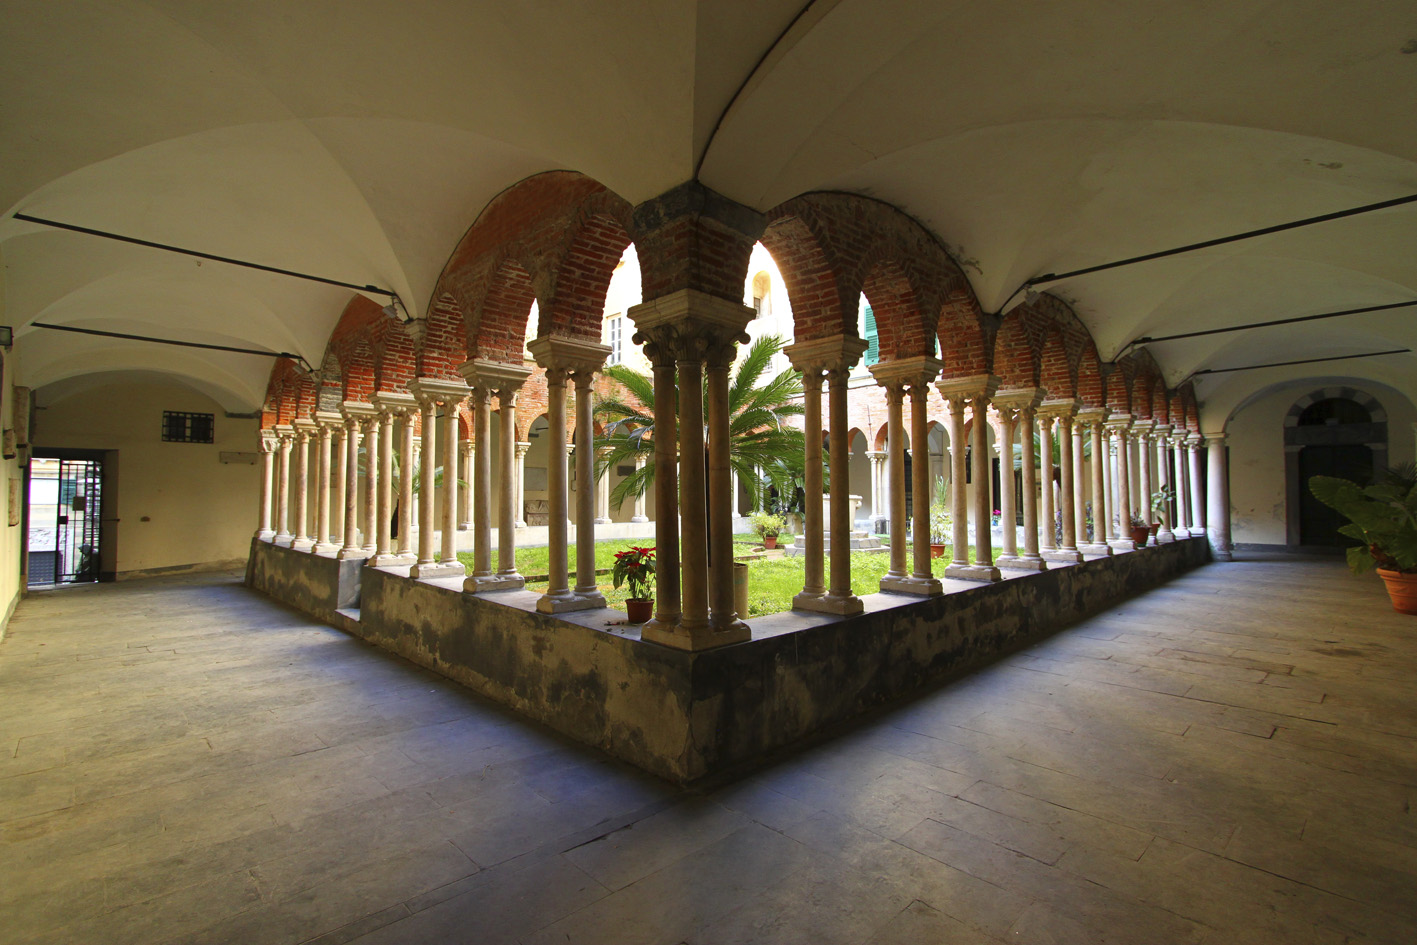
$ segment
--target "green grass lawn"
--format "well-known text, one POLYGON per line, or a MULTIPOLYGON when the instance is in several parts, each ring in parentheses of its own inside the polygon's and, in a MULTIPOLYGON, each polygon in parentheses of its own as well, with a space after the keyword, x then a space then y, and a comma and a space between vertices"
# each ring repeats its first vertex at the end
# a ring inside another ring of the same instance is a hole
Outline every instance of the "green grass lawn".
MULTIPOLYGON (((805 579, 805 563, 802 557, 781 557, 749 560, 748 617, 761 616, 791 610, 793 596, 802 590, 805 579)), ((889 565, 889 553, 854 552, 851 556, 852 592, 863 595, 877 592, 889 565)), ((549 550, 545 547, 516 549, 517 570, 528 576, 545 575, 549 568, 549 550)), ((610 569, 615 553, 633 546, 646 546, 652 543, 651 539, 601 541, 596 544, 596 570, 610 569)), ((624 610, 627 588, 614 589, 608 574, 600 577, 599 586, 609 606, 624 610)), ((758 545, 756 536, 735 534, 735 556, 751 553, 758 545)), ((944 557, 933 560, 933 573, 941 577, 951 557, 948 548, 944 557)), ((571 586, 575 585, 575 550, 573 546, 568 552, 571 586)), ((529 583, 526 589, 543 593, 548 585, 543 581, 529 583)), ((471 571, 472 553, 462 552, 458 557, 471 571)), ((907 545, 907 570, 910 566, 910 549, 907 545)), ((493 551, 493 568, 497 566, 497 552, 493 551)), ((969 560, 975 560, 972 547, 969 560)))

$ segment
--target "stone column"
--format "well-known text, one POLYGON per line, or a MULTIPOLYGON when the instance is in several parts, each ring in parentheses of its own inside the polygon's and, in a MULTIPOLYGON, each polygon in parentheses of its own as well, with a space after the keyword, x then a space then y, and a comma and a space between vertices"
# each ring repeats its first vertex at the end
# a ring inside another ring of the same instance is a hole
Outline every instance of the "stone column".
POLYGON ((888 403, 888 464, 890 509, 888 518, 890 539, 889 552, 890 559, 888 571, 881 583, 881 590, 905 593, 922 593, 912 582, 906 566, 907 521, 904 484, 905 480, 904 467, 905 438, 903 416, 904 380, 899 378, 880 381, 885 390, 888 403))
POLYGON ((1111 543, 1114 549, 1120 551, 1133 551, 1136 546, 1130 535, 1132 508, 1130 485, 1130 449, 1128 433, 1135 419, 1129 415, 1118 415, 1107 420, 1107 427, 1116 445, 1115 484, 1113 491, 1115 505, 1116 535, 1111 543))
POLYGON ((1081 479, 1078 458, 1081 452, 1081 441, 1074 428, 1074 418, 1080 406, 1077 401, 1069 399, 1044 401, 1043 407, 1049 415, 1057 418, 1060 453, 1059 513, 1062 533, 1061 546, 1055 551, 1043 554, 1046 561, 1075 565, 1083 560, 1078 547, 1078 496, 1077 481, 1081 479))
POLYGON ((683 648, 685 644, 678 626, 681 613, 681 568, 679 552, 680 538, 678 504, 677 415, 672 406, 677 400, 676 348, 678 341, 677 334, 671 326, 636 333, 634 339, 643 343, 643 350, 652 365, 655 398, 653 447, 655 463, 654 487, 656 500, 655 536, 656 542, 656 615, 642 628, 642 638, 683 648))
POLYGON ((401 435, 399 491, 399 543, 398 552, 401 564, 416 563, 417 555, 415 548, 413 523, 414 519, 415 494, 413 488, 418 463, 415 446, 415 420, 419 414, 417 400, 410 394, 406 394, 407 400, 401 412, 400 431, 401 435))
POLYGON ((1000 417, 1004 435, 1000 445, 1001 465, 1001 510, 1003 541, 1002 553, 994 563, 1001 569, 1033 571, 1045 570, 1046 566, 1039 552, 1038 535, 1036 468, 1034 449, 1034 413, 1046 392, 1037 388, 1000 390, 992 400, 1000 417), (1022 556, 1018 553, 1015 520, 1012 460, 1014 438, 1017 431, 1022 448, 1022 489, 1024 549, 1022 556))
POLYGON ((259 435, 258 446, 262 467, 258 508, 258 527, 255 534, 256 539, 270 542, 276 535, 273 524, 272 504, 274 480, 274 460, 278 445, 278 439, 267 430, 262 430, 259 435))
POLYGON ((888 502, 885 485, 885 465, 888 454, 884 451, 868 450, 865 454, 870 464, 871 474, 870 484, 872 531, 878 532, 877 523, 888 520, 889 516, 887 506, 888 502))
POLYGON ((329 541, 335 554, 342 548, 344 533, 344 508, 348 471, 348 455, 343 415, 337 411, 331 411, 333 426, 331 434, 332 463, 335 467, 330 490, 331 500, 330 532, 329 541))
POLYGON ((1191 533, 1193 537, 1206 533, 1206 508, 1204 492, 1202 484, 1200 448, 1204 439, 1199 433, 1192 433, 1187 437, 1186 447, 1189 457, 1189 472, 1188 483, 1191 506, 1191 533))
POLYGON ((371 405, 354 401, 344 401, 340 411, 344 419, 345 443, 345 474, 343 505, 343 545, 338 554, 339 559, 361 559, 367 557, 361 545, 359 535, 358 504, 359 494, 358 451, 361 439, 360 421, 375 409, 371 405))
POLYGON ((1084 442, 1087 436, 1087 425, 1081 418, 1075 417, 1071 424, 1071 446, 1073 474, 1073 514, 1077 547, 1080 554, 1088 543, 1087 526, 1086 521, 1090 504, 1090 481, 1086 465, 1084 442))
MULTIPOLYGON (((602 473, 596 481, 596 506, 595 525, 612 524, 613 521, 610 508, 611 480, 611 467, 605 463, 602 473)), ((608 454, 608 448, 600 447, 597 451, 597 465, 603 464, 608 454)), ((736 497, 736 487, 734 491, 736 497)))
MULTIPOLYGON (((595 571, 596 511, 597 488, 594 473, 595 457, 593 403, 591 389, 595 374, 604 364, 604 357, 598 363, 582 362, 573 376, 576 389, 576 440, 577 484, 576 522, 577 542, 577 579, 575 594, 587 608, 606 607, 605 598, 598 588, 595 571)), ((728 538, 728 547, 731 554, 731 532, 728 538)), ((605 358, 610 353, 607 347, 605 358)))
POLYGON ((525 513, 525 461, 531 445, 529 441, 519 441, 515 443, 514 494, 514 520, 513 524, 515 528, 526 528, 525 513))
POLYGON ((327 411, 315 411, 314 418, 318 426, 317 439, 315 522, 314 534, 315 542, 311 549, 312 553, 325 554, 336 554, 339 548, 331 541, 331 526, 332 434, 342 419, 338 413, 327 411))
POLYGON ((521 444, 516 441, 516 404, 518 391, 532 371, 525 365, 479 359, 461 364, 459 370, 471 388, 476 450, 474 457, 474 569, 464 582, 464 592, 474 593, 522 589, 526 583, 516 566, 516 511, 520 504, 522 468, 529 443, 521 444), (500 416, 500 470, 501 488, 497 515, 498 531, 498 566, 494 575, 491 565, 491 513, 492 473, 490 433, 491 411, 490 397, 495 393, 499 400, 500 416))
POLYGON ((466 531, 472 529, 474 516, 472 488, 471 484, 474 478, 474 448, 479 450, 484 449, 482 436, 476 428, 475 417, 473 436, 460 445, 460 455, 459 468, 461 472, 458 487, 460 518, 458 524, 458 531, 466 531))
POLYGON ((1105 486, 1109 461, 1109 452, 1104 442, 1105 423, 1109 410, 1104 407, 1083 409, 1078 415, 1079 423, 1084 426, 1091 441, 1091 496, 1094 531, 1092 542, 1080 543, 1079 550, 1090 555, 1110 555, 1113 551, 1107 540, 1110 525, 1105 486))
POLYGON ((804 394, 804 492, 807 497, 803 509, 804 587, 793 599, 793 608, 815 610, 825 595, 823 506, 819 499, 823 492, 821 397, 822 371, 820 364, 807 362, 800 358, 793 365, 801 372, 804 394))
MULTIPOLYGON (((400 418, 406 431, 405 440, 411 438, 411 426, 406 419, 409 412, 416 408, 416 401, 410 394, 403 392, 377 392, 373 399, 375 408, 379 413, 377 430, 378 440, 377 458, 376 523, 376 540, 375 555, 371 563, 376 566, 404 565, 410 562, 393 548, 393 541, 395 420, 400 418)), ((400 466, 399 489, 400 544, 405 547, 408 542, 404 495, 406 489, 411 493, 411 478, 409 473, 407 443, 400 466)), ((369 461, 372 465, 374 457, 371 450, 369 461)))
MULTIPOLYGON (((1156 424, 1154 430, 1155 464, 1155 488, 1159 491, 1164 491, 1171 487, 1171 469, 1169 461, 1169 439, 1173 429, 1170 424, 1156 424)), ((1174 541, 1175 536, 1171 528, 1172 515, 1168 504, 1164 504, 1162 510, 1158 515, 1160 523, 1156 537, 1158 544, 1174 541)))
POLYGON ((362 549, 368 558, 376 555, 378 546, 377 537, 379 522, 378 494, 381 436, 381 424, 377 409, 370 415, 361 417, 361 428, 366 448, 363 512, 364 516, 362 549))
MULTIPOLYGON (((645 523, 649 521, 646 514, 646 506, 645 493, 642 492, 634 498, 633 516, 630 520, 633 523, 645 523)), ((634 459, 634 467, 637 473, 644 468, 645 462, 643 455, 636 455, 634 459)))
POLYGON ((514 499, 520 509, 521 481, 517 473, 524 461, 524 453, 516 439, 517 405, 518 391, 532 370, 522 365, 504 365, 502 373, 497 376, 498 386, 497 390, 501 420, 500 475, 503 483, 498 512, 498 538, 499 556, 496 589, 519 589, 525 586, 525 580, 518 570, 515 553, 517 512, 513 505, 514 499))
POLYGON ((273 428, 278 441, 276 481, 276 532, 273 543, 289 546, 293 538, 290 528, 290 460, 295 432, 294 427, 288 424, 278 424, 273 428))
MULTIPOLYGON (((656 518, 661 524, 672 518, 676 506, 658 487, 658 480, 674 463, 673 453, 659 453, 673 442, 661 443, 661 408, 673 395, 672 387, 661 396, 660 380, 673 378, 659 366, 672 351, 678 375, 679 500, 681 561, 680 616, 672 630, 664 626, 659 614, 642 630, 642 639, 693 651, 749 640, 750 630, 734 611, 731 537, 733 512, 730 495, 727 378, 736 345, 749 340, 744 329, 756 314, 751 308, 694 288, 682 288, 629 309, 637 328, 635 340, 644 343, 652 364, 656 364, 656 518), (702 373, 707 362, 709 399, 707 419, 709 456, 705 454, 702 373), (710 569, 708 539, 712 534, 714 567, 710 569), (709 467, 709 482, 705 482, 705 460, 709 467)), ((661 577, 669 565, 661 555, 656 574, 661 577)), ((674 433, 676 428, 669 424, 663 432, 674 433)), ((668 545, 660 541, 660 555, 668 545)))
POLYGON ((1206 530, 1215 560, 1222 561, 1232 561, 1232 549, 1230 523, 1230 507, 1228 491, 1228 468, 1225 443, 1226 433, 1204 435, 1207 447, 1208 467, 1207 491, 1208 511, 1206 530))
POLYGON ((999 385, 999 378, 991 375, 976 376, 941 380, 936 385, 948 404, 950 413, 950 449, 952 461, 951 511, 953 530, 953 558, 945 573, 946 577, 977 581, 997 581, 1001 579, 999 569, 993 565, 992 544, 990 532, 992 511, 989 482, 991 473, 987 438, 988 406, 999 385), (971 453, 975 462, 975 500, 974 504, 975 562, 968 564, 967 535, 968 522, 963 417, 965 403, 970 405, 972 424, 971 453))
MULTIPOLYGON (((476 508, 467 510, 468 518, 472 520, 474 530, 473 569, 464 584, 464 589, 474 593, 494 579, 491 557, 491 526, 490 501, 492 486, 492 473, 490 431, 492 389, 473 371, 464 370, 463 374, 471 389, 470 404, 473 415, 473 435, 476 445, 469 472, 476 508)), ((508 481, 503 484, 503 493, 511 489, 512 483, 508 481)))
POLYGON ((803 592, 794 599, 794 608, 845 615, 863 612, 862 601, 852 593, 850 582, 851 521, 849 463, 849 427, 847 391, 851 368, 865 351, 865 341, 842 334, 793 344, 785 350, 794 367, 803 372, 807 476, 803 484, 808 498, 805 509, 806 575, 803 592), (823 585, 822 503, 813 499, 823 494, 821 468, 821 376, 825 372, 828 381, 829 401, 830 523, 830 588, 823 585))
POLYGON ((409 575, 418 579, 464 577, 467 569, 456 559, 456 487, 458 424, 458 408, 469 392, 463 381, 418 377, 408 383, 409 391, 419 402, 421 409, 422 439, 420 481, 418 558, 409 575), (444 485, 440 503, 435 483, 441 445, 444 485), (441 523, 441 549, 435 550, 434 539, 441 523), (442 431, 436 430, 439 406, 443 408, 442 431))
POLYGON ((1188 432, 1181 428, 1173 433, 1169 444, 1171 451, 1172 479, 1175 496, 1176 521, 1172 529, 1178 538, 1191 538, 1190 501, 1185 452, 1185 442, 1188 432))
MULTIPOLYGON (((1151 508, 1153 491, 1152 482, 1152 464, 1151 433, 1155 424, 1152 420, 1139 421, 1134 427, 1137 445, 1138 494, 1136 502, 1139 516, 1149 524, 1156 520, 1151 508)), ((1148 545, 1154 544, 1155 540, 1153 535, 1148 541, 1148 545)))
POLYGON ((1038 415, 1039 423, 1039 457, 1041 470, 1039 487, 1041 503, 1039 514, 1038 535, 1041 556, 1046 560, 1048 554, 1057 550, 1057 541, 1055 531, 1055 507, 1053 487, 1053 472, 1054 468, 1052 448, 1054 433, 1054 417, 1040 408, 1038 415))
POLYGON ((605 600, 595 586, 594 559, 593 424, 590 383, 610 352, 610 347, 556 337, 541 337, 527 345, 539 365, 545 368, 548 386, 548 472, 550 579, 546 593, 538 600, 537 609, 545 614, 605 607, 605 600), (566 386, 573 379, 577 394, 576 452, 577 470, 577 585, 574 591, 569 586, 568 540, 569 472, 566 437, 568 424, 566 386))
POLYGON ((312 420, 299 418, 292 422, 295 432, 293 439, 293 451, 294 467, 291 486, 293 499, 292 530, 291 549, 307 551, 314 545, 309 535, 308 501, 310 488, 309 465, 309 447, 310 435, 317 429, 312 420))
MULTIPOLYGON (((890 548, 890 566, 880 585, 882 591, 923 596, 940 595, 943 591, 940 581, 933 577, 929 545, 929 495, 916 493, 913 543, 915 564, 912 574, 906 571, 906 548, 905 435, 903 404, 906 388, 910 389, 912 398, 912 428, 919 428, 916 413, 924 420, 924 401, 928 386, 939 375, 943 362, 931 357, 916 356, 877 363, 868 367, 878 384, 885 389, 888 403, 888 429, 887 454, 890 548), (923 531, 920 516, 922 506, 925 514, 923 531), (920 556, 924 552, 923 568, 920 556)), ((919 472, 923 467, 925 474, 925 487, 928 491, 928 443, 922 430, 913 430, 911 441, 912 456, 918 461, 912 463, 913 488, 921 489, 919 472)))

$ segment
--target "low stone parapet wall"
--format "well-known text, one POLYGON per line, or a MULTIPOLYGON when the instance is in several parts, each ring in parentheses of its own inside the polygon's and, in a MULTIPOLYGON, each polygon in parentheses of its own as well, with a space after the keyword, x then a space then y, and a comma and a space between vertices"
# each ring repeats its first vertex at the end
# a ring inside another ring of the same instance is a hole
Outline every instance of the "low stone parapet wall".
POLYGON ((692 654, 640 641, 636 627, 605 627, 610 611, 586 611, 560 617, 537 613, 532 592, 464 595, 454 581, 412 581, 401 568, 370 568, 255 541, 248 581, 252 587, 412 660, 568 735, 670 780, 684 782, 753 762, 828 726, 930 687, 1205 563, 1211 555, 1205 538, 1194 538, 923 599, 871 594, 867 613, 845 619, 812 614, 803 627, 785 630, 777 617, 753 621, 763 632, 748 642, 692 654), (360 616, 353 622, 336 613, 357 603, 360 616))

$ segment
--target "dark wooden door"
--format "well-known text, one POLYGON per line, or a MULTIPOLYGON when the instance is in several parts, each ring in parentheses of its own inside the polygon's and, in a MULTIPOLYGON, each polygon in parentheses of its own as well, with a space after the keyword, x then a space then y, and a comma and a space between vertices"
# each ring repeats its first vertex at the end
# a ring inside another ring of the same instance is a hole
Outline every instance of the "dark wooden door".
POLYGON ((1346 547, 1357 543, 1354 540, 1338 534, 1338 529, 1348 521, 1342 515, 1317 500, 1308 487, 1309 478, 1317 475, 1336 476, 1364 483, 1371 479, 1373 467, 1372 450, 1365 446, 1349 445, 1310 445, 1303 448, 1299 455, 1300 489, 1300 544, 1308 546, 1346 547))

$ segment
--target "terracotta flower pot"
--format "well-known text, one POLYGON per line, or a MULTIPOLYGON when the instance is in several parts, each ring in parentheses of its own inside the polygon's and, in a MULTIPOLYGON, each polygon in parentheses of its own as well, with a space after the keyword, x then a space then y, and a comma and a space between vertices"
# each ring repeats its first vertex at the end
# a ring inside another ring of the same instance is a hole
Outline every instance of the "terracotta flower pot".
POLYGON ((1142 547, 1147 544, 1151 534, 1151 529, 1147 526, 1132 526, 1130 529, 1130 535, 1137 547, 1142 547))
POLYGON ((945 556, 946 544, 942 543, 931 543, 931 558, 941 558, 945 556))
POLYGON ((628 615, 628 622, 633 624, 644 623, 652 618, 654 601, 650 599, 631 599, 625 601, 628 615))
POLYGON ((1411 615, 1417 615, 1417 574, 1387 570, 1379 568, 1378 573, 1385 583, 1394 608, 1398 612, 1411 615))
POLYGON ((778 535, 770 535, 764 537, 764 549, 775 549, 777 545, 778 535))

